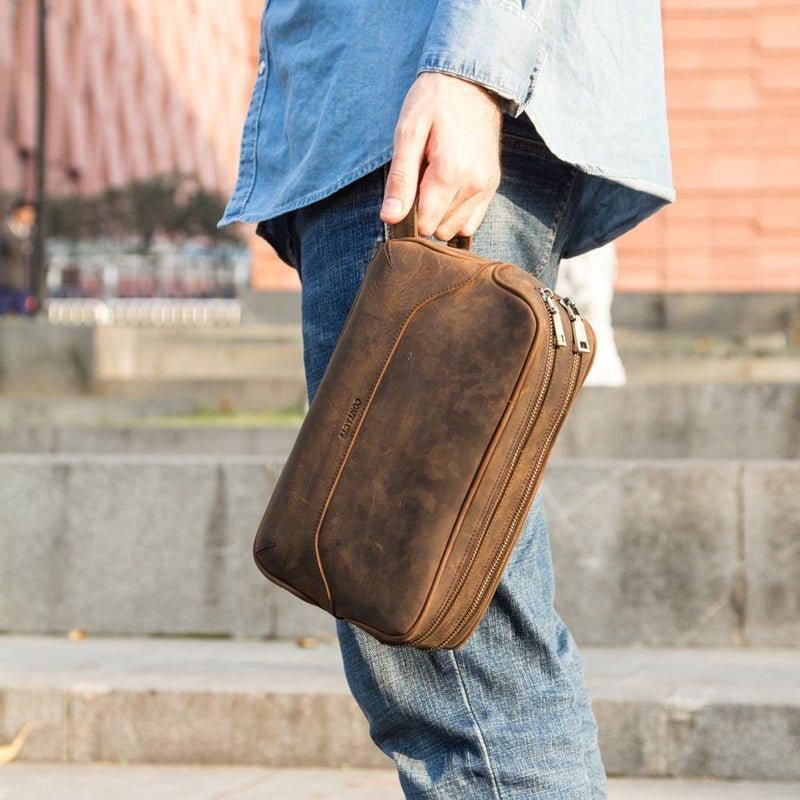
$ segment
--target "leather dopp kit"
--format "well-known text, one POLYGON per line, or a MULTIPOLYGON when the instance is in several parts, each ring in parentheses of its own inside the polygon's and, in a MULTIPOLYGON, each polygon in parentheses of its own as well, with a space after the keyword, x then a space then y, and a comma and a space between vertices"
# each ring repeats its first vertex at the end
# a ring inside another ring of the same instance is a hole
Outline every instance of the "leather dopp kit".
POLYGON ((429 649, 458 647, 472 634, 487 609, 523 525, 563 421, 590 368, 595 348, 594 332, 570 299, 559 297, 522 268, 475 256, 464 237, 444 245, 418 236, 413 212, 378 249, 370 264, 326 370, 267 506, 254 542, 255 562, 268 579, 337 617, 352 622, 384 643, 429 649))

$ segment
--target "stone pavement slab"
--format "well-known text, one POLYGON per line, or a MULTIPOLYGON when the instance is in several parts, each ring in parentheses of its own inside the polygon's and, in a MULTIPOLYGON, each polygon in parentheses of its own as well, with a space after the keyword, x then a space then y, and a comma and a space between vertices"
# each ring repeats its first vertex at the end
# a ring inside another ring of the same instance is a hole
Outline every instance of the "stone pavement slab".
MULTIPOLYGON (((634 384, 623 387, 583 387, 559 437, 555 458, 650 458, 795 459, 800 448, 800 374, 796 383, 765 383, 634 384)), ((131 401, 127 406, 115 399, 59 398, 56 404, 41 396, 24 403, 18 398, 0 397, 0 452, 16 453, 212 455, 216 456, 287 455, 297 434, 301 411, 283 415, 277 426, 268 416, 243 413, 206 416, 194 415, 177 401, 154 403, 152 408, 131 401)))
MULTIPOLYGON (((78 626, 98 635, 223 635, 285 638, 332 630, 331 618, 264 580, 252 562, 252 539, 282 466, 282 458, 253 457, 25 454, 0 456, 0 631, 55 634, 78 626)), ((746 644, 793 646, 800 644, 798 562, 797 495, 800 490, 800 461, 776 461, 580 459, 552 463, 541 490, 548 515, 557 581, 557 607, 579 643, 586 645, 723 646, 746 644)))
MULTIPOLYGON (((0 800, 142 800, 322 800, 403 800, 394 771, 372 770, 272 770, 255 767, 215 767, 76 765, 30 764, 16 763, 0 769, 0 800)), ((800 795, 800 783, 693 781, 666 779, 610 779, 609 784, 609 800, 796 800, 800 795)))
MULTIPOLYGON (((36 726, 21 754, 25 760, 51 761, 260 765, 268 767, 382 767, 388 762, 369 740, 366 724, 346 688, 337 647, 328 643, 309 650, 291 643, 176 639, 90 639, 74 642, 61 638, 0 636, 0 740, 9 741, 27 720, 36 726)), ((584 654, 587 680, 600 730, 600 741, 608 771, 615 775, 670 776, 800 780, 800 650, 586 648, 584 654)))

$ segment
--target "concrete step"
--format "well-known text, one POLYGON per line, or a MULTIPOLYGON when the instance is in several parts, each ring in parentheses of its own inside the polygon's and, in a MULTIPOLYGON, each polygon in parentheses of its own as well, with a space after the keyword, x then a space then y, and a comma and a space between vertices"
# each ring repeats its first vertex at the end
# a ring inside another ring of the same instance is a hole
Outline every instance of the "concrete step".
MULTIPOLYGON (((329 617, 264 580, 251 561, 252 538, 283 463, 280 459, 194 457, 7 455, 0 460, 0 631, 55 633, 78 627, 97 634, 228 635, 284 638, 332 629, 329 617)), ((796 500, 800 486, 800 464, 796 461, 604 460, 554 461, 544 481, 543 496, 550 522, 558 587, 556 604, 580 643, 603 645, 644 644, 658 646, 800 645, 800 511, 796 500)))
POLYGON ((728 359, 738 357, 766 358, 777 357, 800 358, 800 327, 781 326, 780 329, 770 330, 733 331, 729 330, 705 331, 686 326, 671 330, 657 329, 646 330, 622 325, 615 325, 615 337, 618 348, 622 353, 631 356, 641 355, 647 358, 680 359, 688 358, 705 359, 728 359))
POLYGON ((800 375, 800 356, 793 355, 763 357, 749 356, 733 356, 726 358, 696 357, 679 357, 673 356, 665 358, 653 357, 643 354, 633 355, 625 352, 622 357, 628 381, 632 384, 656 385, 673 384, 701 384, 709 381, 738 384, 744 382, 775 383, 796 383, 800 375))
POLYGON ((615 335, 618 349, 630 382, 636 384, 694 383, 719 382, 796 382, 800 376, 800 336, 797 329, 782 325, 780 330, 731 333, 735 326, 715 332, 699 332, 688 325, 674 330, 644 330, 616 326, 615 335))
MULTIPOLYGON (((138 766, 33 764, 16 763, 0 772, 0 800, 107 800, 112 797, 116 800, 185 800, 300 800, 404 800, 394 772, 387 770, 300 770, 235 767, 138 766)), ((609 779, 608 800, 796 800, 800 795, 800 782, 744 782, 670 779, 617 779, 609 779)))
MULTIPOLYGON (((387 759, 370 742, 365 722, 347 690, 337 647, 324 643, 312 650, 290 644, 201 640, 135 639, 88 639, 81 641, 42 637, 6 637, 0 640, 0 740, 8 741, 28 721, 35 726, 19 757, 29 761, 260 765, 266 767, 386 767, 387 759)), ((800 653, 791 650, 589 649, 583 651, 587 678, 600 731, 601 745, 609 774, 630 776, 731 778, 755 780, 800 780, 800 653)))
POLYGON ((248 377, 239 379, 216 378, 206 379, 152 380, 98 381, 94 388, 98 394, 130 401, 149 401, 162 402, 171 400, 177 403, 192 402, 195 409, 235 409, 247 412, 268 410, 277 411, 293 407, 301 407, 306 398, 306 387, 302 377, 271 376, 263 378, 248 377))
POLYGON ((235 408, 244 410, 261 409, 277 410, 302 404, 306 395, 299 328, 289 325, 247 325, 214 327, 131 327, 113 326, 96 328, 94 339, 94 368, 90 390, 95 394, 137 400, 173 398, 178 401, 192 398, 199 406, 235 408))
POLYGON ((43 446, 23 445, 28 436, 38 437, 37 431, 43 430, 47 437, 47 442, 52 441, 51 431, 70 428, 121 426, 121 420, 129 424, 155 416, 185 416, 198 412, 198 404, 195 399, 183 398, 178 399, 172 398, 131 400, 122 398, 99 397, 86 394, 65 393, 56 395, 22 395, 0 394, 0 434, 3 444, 2 451, 39 451, 43 446))
MULTIPOLYGON (((800 384, 688 384, 632 385, 618 389, 584 388, 560 436, 557 452, 560 457, 625 458, 736 458, 795 459, 800 451, 800 384)), ((301 420, 302 403, 297 403, 295 412, 283 414, 277 427, 273 415, 233 413, 229 415, 192 414, 198 406, 156 404, 148 414, 146 404, 94 403, 79 417, 80 402, 65 403, 50 409, 54 415, 48 419, 46 405, 40 400, 25 407, 6 404, 5 417, 0 403, 0 452, 117 453, 247 455, 288 453, 301 420)))
POLYGON ((236 457, 245 455, 264 456, 284 456, 288 454, 297 435, 300 410, 287 419, 287 424, 254 427, 248 415, 239 415, 226 421, 225 416, 181 416, 171 420, 160 416, 155 422, 145 419, 135 423, 73 426, 51 426, 45 425, 4 427, 0 429, 0 452, 15 453, 118 454, 168 455, 173 456, 211 455, 236 457))
POLYGON ((218 326, 82 326, 54 325, 43 319, 0 319, 0 391, 10 395, 33 397, 87 393, 158 402, 168 399, 215 405, 221 403, 242 409, 280 408, 302 402, 305 395, 300 328, 295 324, 270 324, 218 326))
POLYGON ((560 435, 556 453, 562 457, 622 458, 671 458, 796 459, 800 453, 800 382, 780 384, 750 383, 709 383, 708 375, 703 383, 640 385, 633 384, 618 389, 589 387, 583 389, 560 435))

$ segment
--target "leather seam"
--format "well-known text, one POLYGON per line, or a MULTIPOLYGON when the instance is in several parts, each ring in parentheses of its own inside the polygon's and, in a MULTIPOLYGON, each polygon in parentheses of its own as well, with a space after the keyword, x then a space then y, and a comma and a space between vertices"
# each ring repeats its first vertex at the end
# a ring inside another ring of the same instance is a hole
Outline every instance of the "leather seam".
MULTIPOLYGON (((492 273, 492 280, 494 284, 510 294, 517 297, 529 308, 536 323, 535 337, 540 329, 539 320, 533 305, 525 295, 513 287, 497 279, 497 271, 512 266, 501 262, 491 262, 485 266, 493 266, 492 273)), ((414 622, 407 630, 400 634, 389 634, 399 641, 403 641, 408 638, 419 624, 432 599, 441 578, 445 556, 432 582, 430 590, 424 601, 420 612, 414 622)), ((350 621, 373 634, 388 635, 385 631, 381 631, 360 620, 350 619, 350 621)), ((452 596, 454 586, 460 576, 463 567, 465 556, 461 561, 454 577, 453 585, 448 589, 448 599, 452 596)), ((455 533, 459 530, 455 527, 451 534, 445 549, 445 554, 449 553, 455 533)), ((479 470, 482 475, 485 471, 485 467, 491 459, 491 455, 482 459, 479 470)), ((526 377, 521 375, 512 391, 512 397, 526 377)), ((535 339, 524 359, 527 361, 536 345, 535 339)), ((513 440, 516 441, 521 429, 522 422, 515 430, 513 440)), ((499 483, 495 482, 490 491, 492 498, 499 483)), ((446 618, 447 614, 443 613, 436 623, 437 626, 446 618)), ((469 545, 473 544, 477 535, 477 530, 471 538, 469 545)), ((481 515, 481 521, 484 519, 489 500, 481 515)), ((514 411, 514 407, 505 415, 506 421, 514 411)), ((461 509, 458 516, 463 520, 470 507, 466 511, 462 516, 461 509)), ((495 432, 501 429, 503 425, 502 419, 495 432)), ((469 497, 472 484, 465 500, 473 501, 469 497)), ((504 470, 508 462, 507 458, 503 466, 504 470)), ((530 402, 525 410, 530 409, 530 402)))
POLYGON ((256 564, 261 573, 272 582, 281 587, 284 588, 304 601, 314 605, 318 605, 314 599, 292 584, 290 584, 278 577, 268 570, 258 556, 262 552, 268 548, 262 547, 255 551, 254 555, 256 564))
MULTIPOLYGON (((327 493, 326 499, 317 517, 314 540, 314 546, 317 565, 326 593, 330 612, 336 616, 332 595, 320 553, 320 538, 324 518, 339 483, 345 467, 373 401, 376 392, 411 319, 419 309, 428 303, 473 281, 485 270, 503 262, 489 262, 467 277, 450 286, 426 296, 413 307, 404 319, 393 341, 385 355, 377 374, 368 392, 368 397, 354 430, 350 441, 338 464, 334 479, 327 493)), ((389 266, 394 267, 391 257, 391 248, 387 242, 385 250, 389 266)))
MULTIPOLYGON (((547 430, 547 446, 553 441, 560 423, 566 415, 567 405, 572 393, 571 389, 576 361, 580 364, 580 354, 573 354, 570 372, 570 379, 559 391, 559 416, 547 430)), ((469 631, 469 608, 458 621, 455 629, 448 632, 447 637, 444 641, 444 645, 449 645, 455 637, 462 636, 465 630, 469 631)), ((535 481, 536 474, 541 471, 539 467, 535 466, 526 476, 526 484, 532 477, 535 481)), ((524 522, 524 516, 520 516, 517 525, 518 530, 511 534, 514 542, 519 534, 519 528, 524 522)), ((507 516, 503 525, 504 529, 510 530, 510 524, 513 518, 513 512, 511 517, 507 516)), ((508 546, 507 557, 509 556, 513 546, 508 546)), ((502 549, 495 551, 494 558, 503 550, 502 549)), ((548 387, 552 384, 552 377, 548 387)), ((479 604, 478 609, 482 608, 479 604)))
MULTIPOLYGON (((449 612, 448 604, 454 600, 461 577, 469 572, 469 568, 465 569, 465 565, 469 555, 489 514, 489 509, 497 498, 497 508, 503 499, 500 489, 502 478, 511 462, 514 448, 512 446, 504 460, 500 475, 491 488, 478 520, 475 530, 472 534, 454 574, 453 579, 442 604, 442 609, 430 625, 430 636, 441 623, 445 621, 449 612)), ((497 279, 496 274, 497 270, 493 270, 492 278, 496 285, 500 286, 513 295, 518 297, 529 307, 538 326, 538 317, 533 305, 528 298, 513 287, 497 279)), ((539 392, 533 394, 525 409, 525 413, 517 426, 513 436, 512 443, 518 442, 527 415, 537 403, 541 391, 547 392, 545 387, 539 392)), ((530 354, 536 346, 534 341, 525 360, 530 359, 530 354)), ((491 520, 486 523, 486 531, 488 531, 491 520)), ((520 376, 520 381, 524 381, 528 373, 524 376, 520 376)), ((419 618, 414 624, 419 624, 419 618)))

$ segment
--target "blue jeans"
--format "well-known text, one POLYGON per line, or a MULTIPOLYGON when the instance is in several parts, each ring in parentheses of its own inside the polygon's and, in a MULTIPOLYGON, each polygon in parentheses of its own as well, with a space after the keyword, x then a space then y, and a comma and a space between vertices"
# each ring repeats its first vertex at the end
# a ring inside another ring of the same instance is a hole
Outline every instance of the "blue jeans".
MULTIPOLYGON (((554 582, 547 526, 540 498, 536 499, 487 614, 471 638, 455 651, 387 647, 351 624, 338 621, 338 632, 348 685, 368 720, 373 741, 395 761, 405 796, 411 800, 594 800, 605 798, 605 775, 597 743, 596 725, 586 693, 581 659, 572 636, 554 609, 554 582)), ((388 235, 378 215, 386 173, 385 166, 317 203, 259 224, 259 231, 301 275, 304 358, 309 398, 313 397, 374 250, 388 235)), ((578 214, 580 172, 554 158, 526 122, 506 119, 502 142, 502 181, 472 248, 483 257, 519 264, 553 287, 560 255, 578 214)))

